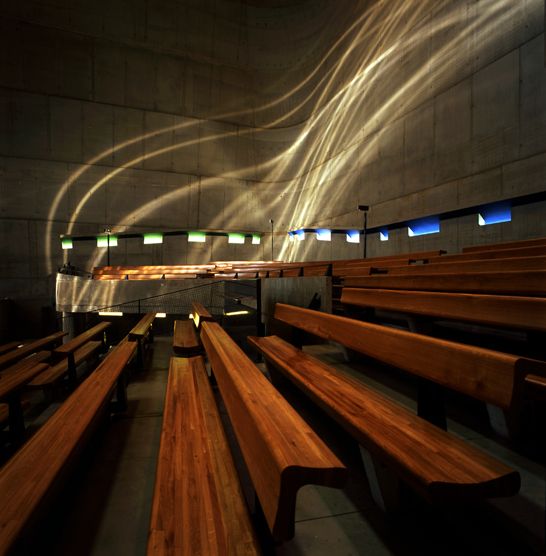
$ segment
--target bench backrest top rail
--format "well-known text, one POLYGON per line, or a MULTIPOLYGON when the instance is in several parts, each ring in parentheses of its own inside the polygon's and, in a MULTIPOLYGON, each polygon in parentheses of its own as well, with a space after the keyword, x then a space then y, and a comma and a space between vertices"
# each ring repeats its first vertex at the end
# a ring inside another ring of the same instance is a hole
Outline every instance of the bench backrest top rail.
POLYGON ((519 400, 525 375, 531 373, 546 376, 546 363, 482 348, 440 339, 379 325, 293 306, 277 303, 275 310, 275 319, 304 330, 322 338, 337 342, 349 348, 369 356, 381 362, 422 377, 485 402, 507 409, 519 400))
POLYGON ((328 365, 275 336, 265 337, 249 337, 250 343, 263 353, 266 358, 328 413, 360 443, 393 469, 422 495, 431 502, 445 502, 452 499, 513 495, 518 491, 520 482, 518 473, 504 464, 460 439, 433 425, 389 398, 343 372, 328 365))
POLYGON ((342 290, 341 303, 363 307, 372 307, 385 310, 397 311, 467 322, 475 322, 481 324, 528 330, 546 331, 546 298, 539 298, 516 296, 507 296, 419 291, 358 288, 346 288, 342 290))
POLYGON ((15 350, 6 353, 0 357, 0 370, 35 352, 41 350, 39 349, 48 347, 60 341, 66 334, 66 332, 57 332, 40 339, 32 341, 15 350))
POLYGON ((542 256, 546 255, 546 245, 538 245, 538 246, 515 248, 494 250, 481 251, 466 253, 449 255, 445 255, 438 257, 432 257, 429 259, 429 263, 458 261, 469 260, 474 260, 500 258, 522 257, 537 256, 542 256))
POLYGON ((302 486, 309 483, 330 486, 340 486, 345 482, 347 470, 338 459, 281 395, 220 326, 214 322, 203 322, 201 338, 225 404, 246 464, 270 530, 275 540, 287 540, 294 535, 295 493, 302 486))
POLYGON ((0 355, 2 355, 17 348, 18 346, 22 344, 22 342, 13 341, 4 344, 0 346, 0 355))
POLYGON ((546 270, 546 256, 535 256, 533 257, 517 257, 505 259, 488 259, 454 262, 441 262, 424 264, 387 267, 373 267, 371 273, 379 272, 384 268, 387 274, 451 273, 472 272, 518 271, 529 270, 546 270))
POLYGON ((192 301, 192 312, 189 318, 192 318, 196 328, 199 329, 202 322, 207 321, 212 321, 215 319, 210 312, 206 308, 202 303, 196 301, 192 301))
POLYGON ((144 315, 136 325, 131 330, 128 335, 128 340, 133 340, 141 338, 145 336, 148 332, 150 327, 151 327, 156 314, 155 312, 151 312, 144 315))
POLYGON ((104 321, 99 323, 58 347, 54 349, 54 352, 60 354, 65 354, 72 353, 89 341, 98 335, 103 333, 107 328, 111 326, 111 322, 104 321))
POLYGON ((170 361, 158 462, 151 514, 148 555, 171 554, 234 556, 257 556, 260 552, 247 507, 213 393, 206 372, 202 357, 180 358, 172 357, 170 361))
POLYGON ((482 272, 415 274, 393 275, 385 274, 345 278, 344 285, 348 287, 358 287, 388 289, 417 290, 455 292, 479 293, 509 295, 536 296, 546 296, 546 271, 540 270, 532 270, 530 271, 482 272))
POLYGON ((509 242, 490 244, 471 246, 463 247, 462 252, 464 253, 468 253, 480 251, 493 250, 516 248, 536 246, 546 245, 546 238, 536 238, 534 239, 520 240, 509 242))
POLYGON ((2 495, 2 503, 0 507, 0 554, 6 554, 56 480, 67 461, 79 450, 82 437, 92 424, 99 410, 107 404, 114 390, 117 379, 136 350, 136 344, 129 342, 125 342, 113 349, 97 368, 61 405, 58 409, 45 423, 0 470, 0 491, 2 495))
POLYGON ((43 362, 50 357, 51 353, 48 351, 41 351, 5 370, 0 373, 0 399, 6 399, 14 392, 18 390, 32 380, 36 376, 48 368, 50 364, 43 362))

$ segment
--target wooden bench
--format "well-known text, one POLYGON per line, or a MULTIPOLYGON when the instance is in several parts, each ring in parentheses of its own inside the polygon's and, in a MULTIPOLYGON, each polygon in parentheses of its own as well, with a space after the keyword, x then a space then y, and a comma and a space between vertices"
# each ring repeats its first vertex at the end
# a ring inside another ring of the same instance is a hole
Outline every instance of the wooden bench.
POLYGON ((127 364, 135 354, 136 346, 135 342, 123 342, 111 351, 98 367, 62 404, 58 409, 45 423, 0 470, 0 491, 2 495, 2 503, 0 507, 0 554, 5 554, 12 550, 17 553, 14 543, 20 538, 27 527, 32 526, 32 519, 39 517, 35 514, 44 508, 46 498, 53 493, 54 487, 59 487, 62 473, 80 452, 98 420, 106 409, 127 364))
POLYGON ((519 257, 503 259, 489 259, 453 262, 443 262, 413 265, 386 267, 377 266, 371 268, 370 274, 416 274, 443 273, 484 272, 513 271, 538 270, 546 270, 546 256, 536 256, 532 257, 519 257))
POLYGON ((462 252, 465 253, 479 252, 481 251, 505 249, 527 247, 542 246, 546 246, 546 238, 537 238, 533 239, 523 240, 518 240, 510 242, 498 243, 492 244, 463 247, 462 252))
POLYGON ((194 555, 255 555, 260 553, 240 483, 206 371, 202 357, 180 358, 172 357, 170 362, 156 475, 148 544, 148 555, 182 554, 194 555))
POLYGON ((529 271, 484 272, 449 273, 431 274, 392 275, 386 274, 346 278, 343 284, 347 287, 356 287, 407 290, 415 290, 474 293, 509 295, 517 295, 533 297, 544 297, 546 293, 546 270, 531 270, 529 271))
POLYGON ((12 442, 17 443, 23 439, 25 430, 23 411, 21 396, 22 392, 28 383, 36 376, 43 371, 49 368, 49 364, 45 362, 51 357, 51 352, 45 350, 36 353, 16 363, 10 367, 0 372, 0 401, 8 402, 9 410, 9 431, 12 442))
POLYGON ((546 298, 441 292, 343 287, 341 300, 343 304, 393 311, 443 319, 471 322, 514 329, 546 331, 546 298))
POLYGON ((76 384, 76 368, 77 364, 75 360, 75 355, 78 350, 79 363, 85 358, 91 356, 100 346, 105 344, 102 338, 99 344, 92 344, 85 349, 81 349, 89 342, 98 336, 103 336, 107 328, 111 326, 111 322, 101 322, 68 341, 53 350, 54 354, 60 358, 67 360, 67 367, 69 378, 72 384, 76 384))
POLYGON ((177 355, 184 356, 188 356, 195 355, 203 351, 193 321, 188 319, 189 320, 175 320, 174 324, 173 339, 173 350, 177 355))
POLYGON ((196 329, 200 330, 202 322, 208 321, 212 321, 215 319, 212 315, 201 303, 193 301, 192 304, 192 310, 189 316, 189 318, 193 320, 196 329))
POLYGON ((14 341, 6 343, 0 346, 0 355, 2 355, 13 350, 17 349, 18 346, 21 345, 21 342, 14 341))
POLYGON ((536 246, 501 249, 495 249, 479 251, 460 253, 462 254, 445 255, 437 257, 432 257, 428 259, 429 263, 458 261, 502 258, 524 257, 539 256, 546 256, 546 245, 538 245, 536 246))
POLYGON ((264 338, 250 337, 249 341, 264 357, 269 364, 282 373, 353 436, 365 450, 363 454, 368 476, 372 481, 372 491, 378 504, 387 509, 389 502, 384 491, 379 490, 380 480, 375 478, 376 468, 368 457, 367 451, 389 468, 392 474, 413 487, 419 494, 432 503, 444 504, 455 501, 465 501, 516 494, 520 485, 519 474, 504 464, 419 417, 389 398, 293 346, 280 338, 273 336, 264 338))
POLYGON ((0 370, 10 366, 31 354, 41 350, 46 349, 59 344, 61 340, 66 334, 66 332, 57 332, 43 338, 36 340, 30 342, 17 349, 9 351, 6 353, 0 356, 0 370))
POLYGON ((127 337, 128 341, 137 342, 137 359, 139 368, 143 369, 144 363, 144 354, 145 344, 153 341, 153 332, 152 327, 156 312, 151 312, 144 315, 136 325, 132 328, 127 337))
POLYGON ((426 336, 393 328, 288 305, 277 303, 274 316, 278 321, 303 330, 324 339, 333 341, 389 365, 486 403, 489 410, 493 427, 504 436, 509 436, 510 418, 520 410, 526 386, 527 375, 546 376, 546 363, 526 358, 426 336), (504 412, 509 412, 507 421, 501 418, 504 412))
POLYGON ((298 489, 305 484, 317 484, 335 487, 341 487, 346 480, 347 470, 328 448, 217 323, 213 322, 203 322, 201 338, 236 436, 240 448, 267 523, 274 539, 280 542, 293 537, 296 493, 298 489))

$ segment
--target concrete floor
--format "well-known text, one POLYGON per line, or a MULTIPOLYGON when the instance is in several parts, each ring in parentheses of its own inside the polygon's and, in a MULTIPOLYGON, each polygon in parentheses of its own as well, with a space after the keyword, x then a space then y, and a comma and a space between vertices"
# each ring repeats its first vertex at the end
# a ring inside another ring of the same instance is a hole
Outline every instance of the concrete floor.
MULTIPOLYGON (((265 552, 281 556, 315 555, 320 556, 356 555, 377 556, 490 554, 505 555, 543 554, 544 540, 545 466, 521 455, 492 437, 477 432, 463 423, 450 420, 449 429, 517 468, 522 474, 522 489, 518 496, 473 508, 434 509, 417 500, 396 514, 386 516, 372 501, 357 447, 351 440, 289 389, 285 393, 351 470, 349 483, 344 490, 307 486, 300 490, 297 502, 295 539, 280 546, 265 545, 265 552)), ((145 554, 156 461, 161 429, 163 400, 166 383, 171 337, 156 337, 148 370, 134 375, 128 388, 129 410, 125 415, 113 418, 101 428, 85 452, 58 504, 53 507, 34 538, 31 551, 62 556, 84 555, 111 556, 145 554)), ((309 350, 395 397, 411 407, 415 407, 410 390, 402 391, 377 380, 379 374, 362 375, 361 364, 345 364, 338 350, 330 345, 310 346, 309 350)))

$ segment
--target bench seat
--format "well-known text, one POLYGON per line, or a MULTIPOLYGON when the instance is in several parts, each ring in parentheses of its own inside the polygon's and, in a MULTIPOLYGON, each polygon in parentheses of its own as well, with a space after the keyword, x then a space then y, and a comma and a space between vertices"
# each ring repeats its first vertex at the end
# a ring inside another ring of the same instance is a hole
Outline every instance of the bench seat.
POLYGON ((173 350, 175 354, 183 356, 194 355, 202 351, 202 347, 198 338, 193 321, 189 320, 175 320, 174 324, 173 341, 173 350))
POLYGON ((300 487, 310 483, 341 488, 347 479, 347 469, 317 435, 279 393, 222 328, 216 322, 203 322, 201 337, 213 372, 266 521, 274 540, 283 541, 293 538, 296 495, 300 487))
POLYGON ((509 496, 517 493, 520 485, 519 473, 461 440, 424 420, 382 394, 370 388, 275 336, 267 337, 249 337, 250 343, 261 352, 266 360, 279 370, 342 426, 362 445, 431 503, 445 503, 456 500, 467 500, 489 497, 509 496))
POLYGON ((181 554, 220 556, 227 555, 240 556, 260 554, 242 490, 210 384, 206 373, 203 357, 180 358, 172 357, 170 362, 163 417, 163 421, 151 516, 148 544, 148 554, 153 556, 181 554))
MULTIPOLYGON (((39 389, 49 387, 53 385, 59 380, 69 373, 69 363, 67 357, 52 366, 48 369, 41 373, 28 384, 26 387, 39 389)), ((76 367, 84 361, 92 357, 102 346, 102 341, 89 341, 74 352, 74 362, 76 367)))

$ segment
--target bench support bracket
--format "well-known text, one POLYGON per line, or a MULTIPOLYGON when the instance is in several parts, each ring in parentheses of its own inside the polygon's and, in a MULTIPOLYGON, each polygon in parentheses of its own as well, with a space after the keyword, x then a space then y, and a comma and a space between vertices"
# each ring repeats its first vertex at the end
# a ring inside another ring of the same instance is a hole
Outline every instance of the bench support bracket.
POLYGON ((369 483, 372 496, 377 505, 387 512, 395 510, 400 506, 400 497, 399 493, 400 487, 400 481, 387 467, 376 459, 367 449, 360 445, 360 451, 369 483))

